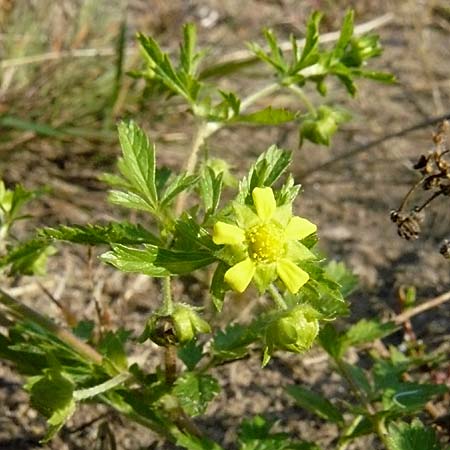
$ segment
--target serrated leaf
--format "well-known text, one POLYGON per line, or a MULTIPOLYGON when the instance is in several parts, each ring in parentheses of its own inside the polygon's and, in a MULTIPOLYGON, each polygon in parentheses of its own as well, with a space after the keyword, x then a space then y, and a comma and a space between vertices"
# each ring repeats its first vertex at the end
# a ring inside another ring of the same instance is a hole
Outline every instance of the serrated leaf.
POLYGON ((251 124, 266 125, 277 125, 293 121, 297 118, 297 113, 283 108, 273 108, 271 105, 263 109, 249 114, 239 115, 232 118, 231 122, 247 123, 251 124))
POLYGON ((422 409, 424 405, 436 395, 443 394, 449 391, 448 387, 444 385, 411 383, 403 382, 387 389, 383 393, 383 404, 384 408, 390 410, 408 412, 408 413, 422 409))
POLYGON ((360 390, 364 392, 370 397, 373 391, 371 384, 365 373, 363 369, 356 365, 350 364, 345 361, 341 361, 340 365, 341 364, 351 377, 354 383, 358 386, 360 390))
POLYGON ((348 303, 343 297, 340 290, 340 286, 332 280, 328 278, 325 271, 317 262, 311 261, 301 261, 300 266, 303 269, 310 275, 310 280, 302 288, 296 296, 299 303, 306 303, 310 305, 320 313, 324 319, 335 319, 336 317, 343 316, 348 314, 348 303))
POLYGON ((356 287, 358 282, 358 278, 351 270, 347 268, 344 262, 337 262, 336 260, 332 260, 324 267, 327 277, 329 278, 339 285, 342 296, 345 297, 351 293, 356 287))
POLYGON ((292 156, 291 152, 288 152, 278 148, 277 146, 273 145, 267 151, 260 155, 255 163, 251 167, 249 171, 248 177, 244 178, 240 184, 239 189, 239 195, 238 200, 242 202, 251 203, 251 193, 255 187, 271 186, 283 173, 290 164, 292 156))
POLYGON ((110 264, 122 271, 127 272, 135 272, 144 274, 155 277, 166 276, 170 274, 185 274, 210 264, 216 261, 216 257, 210 252, 204 251, 186 251, 170 250, 150 245, 145 245, 141 248, 131 247, 118 244, 113 246, 112 250, 103 254, 100 258, 105 262, 110 264))
POLYGON ((354 10, 348 10, 345 16, 342 24, 339 38, 335 45, 334 49, 334 53, 338 59, 340 58, 348 44, 349 44, 354 32, 354 10))
POLYGON ((184 173, 174 177, 172 181, 170 181, 161 196, 160 203, 161 207, 168 207, 175 197, 181 192, 191 187, 198 181, 198 177, 194 175, 188 175, 184 173))
POLYGON ((399 327, 393 322, 382 323, 376 319, 363 319, 358 322, 349 328, 343 337, 343 344, 346 348, 371 342, 389 335, 396 331, 399 327))
POLYGON ((301 386, 295 385, 286 386, 287 393, 292 396, 298 405, 319 416, 322 418, 337 424, 344 424, 344 419, 342 413, 329 401, 321 395, 301 386))
POLYGON ((216 212, 219 205, 222 190, 223 178, 223 174, 221 171, 216 175, 214 171, 211 167, 205 166, 202 170, 199 181, 199 185, 200 195, 203 202, 205 214, 205 221, 216 212))
POLYGON ((223 262, 219 262, 216 268, 211 282, 210 291, 214 305, 218 311, 221 311, 226 293, 229 288, 227 284, 224 279, 225 274, 229 267, 228 265, 223 262))
POLYGON ((0 259, 0 267, 2 267, 10 265, 10 274, 37 275, 41 275, 45 274, 47 258, 55 253, 56 251, 50 244, 48 240, 40 238, 36 238, 25 242, 16 247, 9 249, 8 253, 0 259))
POLYGON ((98 347, 100 351, 113 367, 113 371, 112 375, 116 375, 115 370, 126 370, 128 366, 127 357, 124 345, 126 341, 131 333, 122 329, 114 332, 109 331, 102 337, 98 347))
POLYGON ((106 244, 138 244, 142 243, 159 244, 158 238, 141 226, 125 222, 117 222, 103 225, 92 224, 82 225, 72 225, 68 226, 62 225, 55 228, 44 228, 38 231, 38 235, 47 238, 81 244, 93 245, 106 244))
POLYGON ((192 371, 201 359, 203 355, 203 344, 198 343, 194 340, 189 341, 179 349, 177 353, 179 358, 183 361, 189 371, 192 371))
POLYGON ((112 265, 123 272, 133 272, 140 273, 154 277, 160 277, 169 275, 170 273, 166 268, 156 266, 154 263, 158 253, 158 247, 150 245, 144 245, 143 248, 136 248, 118 244, 113 246, 112 250, 101 255, 100 259, 105 262, 112 265))
POLYGON ((205 412, 209 402, 219 393, 220 389, 219 385, 216 379, 209 375, 187 372, 177 379, 173 392, 177 397, 182 407, 188 415, 194 417, 204 413, 205 412))
POLYGON ((305 38, 305 42, 301 56, 297 64, 293 66, 290 72, 291 74, 295 74, 300 70, 313 64, 317 62, 318 56, 317 50, 319 41, 319 26, 322 19, 323 15, 322 13, 315 11, 309 18, 307 24, 307 28, 305 38))
POLYGON ((328 323, 320 329, 319 336, 319 340, 321 345, 326 352, 335 359, 340 357, 342 350, 342 346, 340 336, 336 329, 332 324, 328 323))
POLYGON ((193 75, 195 71, 196 67, 196 63, 197 55, 195 51, 196 43, 196 28, 195 24, 191 23, 186 23, 183 28, 183 41, 180 47, 180 63, 183 70, 186 74, 193 75))
POLYGON ((155 150, 154 145, 150 143, 144 132, 132 121, 128 123, 123 122, 118 125, 119 138, 124 158, 120 160, 118 166, 122 175, 134 188, 139 195, 150 205, 156 209, 158 201, 155 180, 155 150))
POLYGON ((188 450, 224 450, 221 446, 207 438, 184 434, 180 434, 177 438, 176 444, 188 450))
POLYGON ((170 250, 160 248, 154 263, 162 267, 163 267, 173 274, 181 275, 182 274, 189 274, 195 270, 206 266, 218 260, 216 258, 210 251, 187 251, 189 252, 170 250))
POLYGON ((416 418, 410 425, 404 422, 392 423, 389 427, 389 433, 387 437, 388 445, 389 445, 388 450, 442 450, 438 439, 433 429, 426 427, 416 418))
POLYGON ((126 208, 135 209, 142 211, 153 213, 156 211, 154 206, 148 202, 139 195, 133 192, 124 192, 115 190, 111 190, 108 194, 108 201, 112 204, 118 205, 126 208))
POLYGON ((74 385, 70 379, 55 369, 51 369, 46 371, 44 376, 37 376, 29 379, 25 387, 30 393, 30 397, 31 405, 47 418, 49 427, 46 435, 43 440, 44 443, 53 437, 70 417, 75 410, 75 402, 73 398, 74 385))
POLYGON ((184 214, 175 224, 173 249, 196 252, 202 250, 213 252, 217 250, 217 246, 213 242, 210 233, 203 227, 198 224, 191 216, 184 214))
POLYGON ((239 115, 240 109, 240 104, 241 102, 239 98, 232 92, 227 92, 220 90, 219 89, 219 93, 222 97, 227 105, 230 107, 233 114, 235 116, 239 115))
POLYGON ((246 419, 243 420, 238 434, 239 436, 240 450, 321 450, 318 446, 312 443, 302 441, 292 440, 287 433, 277 433, 271 432, 273 424, 260 416, 256 416, 248 420, 246 419))
POLYGON ((237 324, 231 324, 226 327, 225 330, 218 330, 213 339, 212 348, 215 357, 226 360, 242 358, 247 352, 247 346, 257 338, 250 328, 237 324))

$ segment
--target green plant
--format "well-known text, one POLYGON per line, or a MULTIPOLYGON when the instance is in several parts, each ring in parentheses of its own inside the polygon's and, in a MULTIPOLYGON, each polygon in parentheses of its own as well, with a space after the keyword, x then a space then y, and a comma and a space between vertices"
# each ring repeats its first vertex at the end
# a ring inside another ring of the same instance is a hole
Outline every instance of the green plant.
MULTIPOLYGON (((18 245, 5 245, 0 265, 14 274, 35 272, 56 241, 107 247, 100 260, 124 272, 138 273, 161 279, 161 305, 143 322, 140 337, 123 328, 96 335, 92 323, 81 322, 69 331, 0 290, 1 315, 8 325, 8 332, 0 334, 0 357, 13 361, 20 372, 28 376, 26 386, 33 406, 47 418, 49 428, 44 440, 52 439, 83 401, 103 403, 161 435, 166 440, 188 449, 218 449, 223 448, 204 434, 191 418, 202 415, 221 387, 211 372, 215 368, 242 359, 257 351, 264 367, 278 351, 302 354, 317 340, 351 389, 354 402, 344 399, 335 404, 305 386, 286 386, 286 392, 301 407, 336 425, 339 431, 338 448, 345 449, 352 440, 374 432, 388 449, 426 449, 441 448, 433 430, 416 420, 410 424, 402 422, 420 411, 432 397, 448 392, 448 387, 432 383, 414 369, 439 364, 442 355, 401 352, 396 347, 385 348, 379 341, 399 329, 396 321, 363 320, 340 332, 331 322, 350 312, 346 298, 357 282, 342 263, 328 262, 316 251, 317 227, 307 219, 293 215, 293 205, 301 189, 287 172, 293 153, 272 146, 260 155, 237 185, 225 161, 211 160, 205 152, 200 165, 199 156, 205 141, 222 128, 239 123, 275 126, 287 122, 298 122, 300 142, 306 139, 316 144, 328 144, 340 125, 349 115, 331 104, 313 105, 303 88, 311 83, 325 97, 327 78, 337 77, 352 96, 356 91, 354 80, 359 77, 392 82, 391 75, 365 69, 366 61, 381 52, 377 37, 353 35, 353 12, 347 13, 338 40, 329 50, 319 47, 319 12, 311 16, 302 48, 292 37, 290 59, 281 51, 275 35, 267 29, 264 34, 269 50, 250 43, 254 55, 270 67, 275 80, 243 98, 206 83, 198 65, 203 55, 195 49, 195 27, 186 24, 178 64, 174 64, 152 37, 138 35, 145 62, 144 68, 131 75, 144 78, 163 95, 182 97, 198 126, 184 172, 174 173, 157 165, 156 148, 136 122, 122 122, 117 129, 123 154, 118 163, 119 174, 106 174, 101 178, 111 186, 109 202, 144 214, 142 223, 118 222, 43 228, 30 240, 18 245), (273 301, 248 323, 232 322, 219 329, 201 308, 172 297, 173 278, 212 269, 209 295, 216 310, 220 312, 229 291, 244 292, 252 282, 259 292, 273 301), (126 345, 139 345, 149 339, 160 347, 161 367, 149 373, 140 365, 128 363, 126 345), (293 93, 302 102, 298 111, 269 107, 247 112, 249 107, 283 89, 293 93), (344 357, 348 349, 369 348, 368 369, 349 364, 344 357), (224 190, 229 201, 220 202, 224 190)), ((237 440, 240 449, 318 449, 318 445, 272 430, 272 423, 260 416, 242 422, 237 440)), ((12 191, 2 188, 2 239, 6 239, 20 206, 31 196, 19 187, 12 191)), ((239 67, 231 64, 214 69, 215 76, 224 76, 239 67)))

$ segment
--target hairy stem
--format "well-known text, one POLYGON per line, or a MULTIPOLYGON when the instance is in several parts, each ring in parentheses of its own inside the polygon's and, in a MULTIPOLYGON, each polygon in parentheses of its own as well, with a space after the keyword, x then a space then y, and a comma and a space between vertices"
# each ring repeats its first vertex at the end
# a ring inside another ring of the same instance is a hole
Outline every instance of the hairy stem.
POLYGON ((306 107, 310 113, 315 114, 316 110, 314 106, 302 89, 296 85, 289 85, 288 88, 297 95, 302 102, 306 107))
POLYGON ((173 303, 171 291, 171 280, 170 276, 168 276, 163 278, 162 292, 163 298, 162 313, 165 315, 171 315, 173 311, 173 303))
POLYGON ((280 310, 284 310, 288 309, 287 305, 282 296, 277 288, 274 284, 270 284, 268 288, 268 290, 271 295, 273 300, 276 305, 280 310))

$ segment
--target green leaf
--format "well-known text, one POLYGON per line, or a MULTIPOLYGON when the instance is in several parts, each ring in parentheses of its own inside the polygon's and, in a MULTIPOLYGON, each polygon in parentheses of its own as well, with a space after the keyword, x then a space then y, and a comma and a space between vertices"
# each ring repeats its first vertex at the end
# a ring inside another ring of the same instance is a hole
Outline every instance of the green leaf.
POLYGON ((435 432, 432 428, 425 427, 417 418, 410 425, 404 422, 392 423, 389 427, 389 433, 387 439, 389 445, 388 450, 442 450, 440 444, 435 432))
POLYGON ((272 106, 268 106, 268 107, 250 114, 240 115, 233 117, 232 122, 246 123, 262 125, 278 125, 284 123, 290 122, 295 120, 297 116, 297 113, 283 108, 273 108, 272 106))
POLYGON ((92 337, 95 327, 95 322, 91 320, 82 320, 78 322, 78 323, 72 330, 75 336, 76 336, 85 341, 89 341, 92 337))
POLYGON ((305 37, 305 43, 300 59, 296 65, 292 67, 290 73, 293 74, 297 73, 300 70, 313 64, 317 62, 318 56, 318 52, 317 52, 319 41, 319 26, 323 16, 323 14, 317 11, 312 13, 308 20, 307 25, 307 29, 305 37))
POLYGON ((425 384, 402 382, 390 388, 386 388, 383 394, 383 405, 385 409, 410 413, 414 411, 421 410, 427 402, 437 395, 449 392, 449 388, 445 385, 425 384))
POLYGON ((47 240, 39 238, 36 238, 25 242, 16 247, 9 249, 8 253, 0 259, 0 267, 10 265, 10 273, 13 275, 17 274, 30 275, 41 275, 45 274, 48 257, 56 253, 55 248, 51 246, 47 240))
POLYGON ((285 74, 287 71, 287 64, 285 60, 281 49, 279 48, 276 36, 274 34, 271 30, 267 29, 262 32, 268 44, 269 48, 268 52, 263 49, 257 44, 252 42, 248 44, 249 49, 260 59, 264 62, 276 69, 280 74, 285 74))
POLYGON ((219 205, 222 190, 223 180, 223 173, 219 172, 217 175, 211 167, 204 166, 201 173, 199 183, 200 196, 203 202, 205 214, 205 221, 216 212, 219 205))
POLYGON ((342 352, 341 338, 339 334, 333 325, 328 323, 320 329, 319 335, 319 339, 320 343, 323 348, 329 355, 335 359, 339 358, 342 352))
POLYGON ((209 402, 219 393, 220 389, 219 385, 216 379, 209 375, 203 374, 198 374, 187 372, 177 379, 173 392, 177 397, 182 407, 188 415, 194 417, 202 414, 205 412, 209 402))
POLYGON ((348 44, 349 44, 354 32, 354 10, 348 10, 345 16, 344 20, 342 24, 339 38, 335 45, 334 49, 334 53, 338 59, 340 58, 348 44))
POLYGON ((210 233, 196 222, 192 217, 187 214, 185 214, 175 223, 174 238, 174 249, 179 250, 197 252, 201 249, 206 251, 213 252, 217 250, 217 246, 213 242, 210 233))
POLYGON ((370 397, 372 395, 373 391, 372 387, 363 369, 356 365, 350 364, 344 361, 339 362, 348 373, 351 377, 355 384, 370 397))
POLYGON ((176 444, 188 450, 224 450, 221 446, 207 438, 184 434, 180 434, 177 438, 176 444))
POLYGON ((194 60, 197 60, 198 54, 194 58, 195 34, 195 30, 193 25, 187 25, 184 30, 184 36, 185 40, 181 48, 182 58, 180 70, 176 71, 173 66, 167 53, 163 52, 158 44, 152 37, 138 34, 137 38, 139 42, 145 58, 148 64, 147 77, 151 80, 155 78, 161 83, 170 91, 183 97, 190 103, 194 103, 200 87, 199 83, 192 75, 195 69, 194 60))
POLYGON ((236 324, 231 324, 226 327, 224 331, 218 330, 213 339, 212 348, 214 356, 222 360, 230 360, 242 358, 247 352, 247 347, 250 343, 254 342, 257 336, 251 328, 236 324))
POLYGON ((160 277, 170 275, 169 271, 163 267, 159 267, 154 264, 158 253, 158 247, 150 245, 144 245, 143 248, 137 248, 118 244, 113 246, 112 250, 101 255, 100 259, 105 262, 112 265, 123 272, 135 272, 145 274, 154 277, 160 277))
POLYGON ((70 379, 55 369, 50 369, 45 372, 46 375, 29 378, 24 388, 30 392, 30 397, 31 405, 47 418, 47 422, 49 427, 43 442, 47 442, 56 434, 75 411, 75 402, 73 398, 74 385, 70 379))
POLYGON ((154 213, 155 211, 155 207, 144 199, 139 195, 130 191, 131 192, 125 192, 114 190, 110 190, 108 196, 108 200, 110 203, 118 205, 126 208, 135 209, 147 212, 154 213))
POLYGON ((93 245, 106 244, 139 244, 143 243, 158 244, 159 242, 158 238, 141 226, 125 222, 117 222, 103 225, 92 224, 82 225, 74 225, 68 226, 62 225, 55 228, 45 228, 38 231, 38 235, 47 238, 81 244, 93 245))
POLYGON ((194 75, 196 68, 197 53, 195 52, 196 42, 196 28, 195 24, 191 23, 186 23, 183 28, 183 42, 180 46, 180 63, 182 68, 185 73, 190 75, 194 75))
POLYGON ((320 450, 318 446, 312 443, 301 441, 293 441, 287 433, 275 433, 271 432, 273 424, 260 416, 256 416, 248 420, 243 420, 238 433, 240 444, 239 450, 320 450))
POLYGON ((363 319, 358 322, 349 328, 343 337, 343 344, 346 348, 353 346, 369 343, 387 336, 396 331, 398 327, 395 323, 391 322, 382 323, 376 319, 363 319))
POLYGON ((296 296, 298 303, 310 305, 321 314, 323 318, 331 320, 348 314, 348 303, 343 297, 340 290, 340 286, 328 277, 324 269, 320 266, 318 262, 305 260, 300 262, 300 267, 306 271, 310 276, 310 280, 302 288, 296 296))
POLYGON ((218 260, 216 258, 210 251, 178 251, 159 248, 155 262, 156 265, 163 267, 171 273, 180 275, 183 274, 189 274, 195 270, 206 266, 218 260))
POLYGON ((100 258, 105 262, 110 264, 122 271, 127 272, 135 272, 144 274, 155 277, 166 276, 170 274, 186 274, 217 261, 211 252, 203 251, 186 251, 170 250, 150 245, 145 245, 141 248, 136 248, 118 244, 113 246, 112 250, 103 254, 100 258))
POLYGON ((119 138, 123 154, 123 159, 120 159, 118 166, 122 175, 134 188, 139 195, 150 205, 156 209, 158 201, 155 180, 155 149, 154 145, 150 143, 144 132, 132 120, 128 123, 123 122, 118 125, 119 138))
POLYGON ((235 116, 239 115, 241 102, 239 98, 232 92, 227 92, 220 90, 219 89, 219 93, 222 97, 225 103, 231 110, 234 116, 235 116))
POLYGON ((271 186, 283 173, 291 162, 292 155, 291 153, 280 149, 273 145, 265 152, 259 156, 257 160, 250 169, 248 177, 244 178, 240 184, 239 189, 239 195, 238 200, 244 203, 252 203, 251 193, 255 187, 271 186))
POLYGON ((131 333, 120 328, 119 330, 114 332, 109 331, 102 337, 98 347, 100 351, 113 367, 113 375, 117 374, 116 370, 126 370, 128 366, 127 357, 124 345, 131 333))
POLYGON ((334 405, 321 395, 301 386, 295 385, 286 386, 287 393, 292 396, 298 405, 319 416, 322 418, 334 423, 341 424, 345 422, 342 414, 334 405))
POLYGON ((216 268, 211 282, 210 291, 214 305, 218 311, 222 310, 225 295, 229 288, 227 284, 224 279, 225 274, 229 267, 228 265, 223 262, 219 262, 216 268))
POLYGON ((192 371, 201 359, 203 356, 203 345, 195 342, 195 340, 190 340, 185 345, 180 348, 177 353, 179 358, 183 361, 189 371, 192 371))
POLYGON ((191 187, 198 181, 198 177, 194 175, 188 175, 184 173, 173 178, 164 191, 161 197, 160 202, 161 207, 168 207, 175 197, 181 192, 191 187))
POLYGON ((358 282, 358 278, 351 270, 347 268, 344 262, 337 262, 336 260, 332 260, 327 263, 324 269, 327 276, 329 278, 339 285, 341 293, 344 298, 350 294, 356 287, 358 282))

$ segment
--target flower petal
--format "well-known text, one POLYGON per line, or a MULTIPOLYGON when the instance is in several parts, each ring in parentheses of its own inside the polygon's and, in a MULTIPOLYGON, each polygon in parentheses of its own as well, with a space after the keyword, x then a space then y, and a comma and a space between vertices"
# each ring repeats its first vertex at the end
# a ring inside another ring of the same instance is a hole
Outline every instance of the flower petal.
POLYGON ((228 269, 224 277, 225 281, 232 287, 232 289, 240 293, 244 292, 253 278, 255 271, 255 266, 253 262, 249 257, 228 269))
POLYGON ((230 224, 218 221, 214 226, 213 235, 213 242, 216 244, 220 244, 237 245, 242 243, 245 239, 245 232, 241 229, 235 225, 230 224))
POLYGON ((262 221, 266 221, 270 219, 273 215, 276 209, 276 202, 274 196, 273 191, 270 187, 260 188, 253 188, 252 195, 253 199, 258 216, 262 221))
POLYGON ((277 272, 279 276, 286 286, 289 291, 294 294, 308 281, 309 277, 308 273, 303 270, 296 265, 291 261, 287 259, 280 259, 277 264, 277 272))
POLYGON ((317 226, 308 220, 297 216, 293 216, 289 222, 285 230, 285 235, 287 240, 301 240, 317 231, 317 226))

